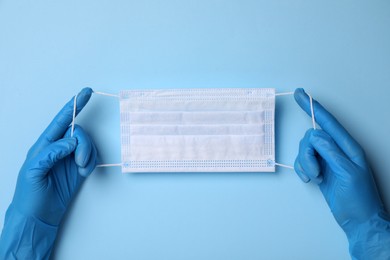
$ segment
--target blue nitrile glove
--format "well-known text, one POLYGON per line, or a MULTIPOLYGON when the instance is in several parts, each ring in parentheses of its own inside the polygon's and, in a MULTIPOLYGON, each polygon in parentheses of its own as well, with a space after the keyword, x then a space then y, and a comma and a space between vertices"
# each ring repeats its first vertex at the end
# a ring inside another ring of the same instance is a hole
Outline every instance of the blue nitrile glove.
MULTIPOLYGON (((27 157, 19 173, 15 192, 12 202, 7 211, 4 225, 0 241, 0 259, 49 259, 56 236, 58 227, 72 199, 85 179, 95 169, 97 152, 91 138, 77 125, 74 130, 74 136, 70 138, 70 130, 69 126, 72 120, 73 108, 73 98, 62 109, 28 152, 27 157)), ((77 114, 86 105, 92 93, 91 88, 85 88, 77 96, 77 114)))
MULTIPOLYGON (((295 170, 301 179, 305 182, 311 181, 318 184, 337 222, 345 232, 349 241, 351 255, 353 259, 390 259, 390 220, 379 195, 369 166, 362 148, 333 116, 317 102, 313 100, 315 120, 321 126, 322 130, 309 129, 300 143, 299 153, 295 162, 295 170)), ((296 101, 307 114, 311 117, 309 96, 302 89, 297 89, 294 94, 296 101)))

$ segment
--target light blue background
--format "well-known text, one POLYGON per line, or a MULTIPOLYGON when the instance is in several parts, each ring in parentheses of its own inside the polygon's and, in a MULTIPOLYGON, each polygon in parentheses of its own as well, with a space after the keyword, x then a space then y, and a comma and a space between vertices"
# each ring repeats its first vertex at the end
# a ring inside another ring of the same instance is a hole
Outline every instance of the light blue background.
MULTIPOLYGON (((386 205, 390 209, 390 140, 388 134, 390 130, 390 1, 225 1, 208 0, 186 1, 122 1, 118 0, 96 1, 28 1, 0 0, 0 113, 2 143, 0 147, 0 223, 2 227, 5 212, 12 198, 19 169, 29 148, 65 102, 86 85, 100 91, 117 93, 122 89, 145 88, 249 87, 275 87, 280 92, 303 87, 335 114, 356 139, 363 145, 371 162, 386 205)), ((144 174, 121 174, 120 169, 95 170, 85 183, 65 221, 54 252, 54 259, 349 259, 347 240, 333 218, 316 185, 302 183, 291 170, 278 169, 276 173, 144 174)), ((90 134, 98 146, 102 163, 120 163, 119 124, 119 109, 117 99, 95 95, 77 120, 90 134)), ((291 165, 296 157, 299 140, 310 126, 310 120, 298 107, 291 96, 277 97, 277 161, 291 165)))

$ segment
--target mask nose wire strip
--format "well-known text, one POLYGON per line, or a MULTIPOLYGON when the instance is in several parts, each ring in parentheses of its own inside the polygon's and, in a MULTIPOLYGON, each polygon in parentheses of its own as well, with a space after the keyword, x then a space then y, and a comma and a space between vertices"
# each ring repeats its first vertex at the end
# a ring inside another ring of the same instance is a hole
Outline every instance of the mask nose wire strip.
MULTIPOLYGON (((75 120, 76 114, 77 104, 77 100, 78 94, 76 94, 74 98, 73 111, 72 121, 71 126, 71 137, 73 137, 74 133, 75 120)), ((96 167, 121 167, 122 165, 122 163, 118 163, 114 164, 97 164, 96 167)), ((93 91, 94 95, 95 94, 112 97, 119 98, 119 95, 112 94, 108 93, 93 91)))
MULTIPOLYGON (((313 129, 317 129, 316 126, 316 124, 314 112, 313 99, 311 95, 307 93, 307 94, 309 97, 310 101, 310 105, 311 117, 312 121, 313 129)), ((274 164, 277 166, 286 168, 294 170, 294 167, 292 166, 287 165, 279 163, 278 164, 275 160, 274 164)), ((276 93, 275 96, 279 96, 292 95, 295 93, 293 92, 279 92, 281 93, 276 93)))

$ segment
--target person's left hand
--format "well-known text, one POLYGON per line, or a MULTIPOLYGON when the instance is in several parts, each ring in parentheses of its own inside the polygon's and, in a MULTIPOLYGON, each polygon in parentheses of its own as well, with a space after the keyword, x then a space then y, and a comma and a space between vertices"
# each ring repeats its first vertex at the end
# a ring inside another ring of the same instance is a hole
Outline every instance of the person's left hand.
MULTIPOLYGON (((19 173, 15 193, 11 205, 24 216, 38 219, 43 222, 52 226, 58 226, 62 219, 70 202, 84 180, 94 169, 96 165, 97 151, 93 142, 86 132, 80 127, 76 125, 74 129, 74 135, 70 138, 70 125, 72 121, 74 101, 72 98, 62 109, 28 152, 27 157, 19 173)), ((77 96, 77 109, 76 114, 80 112, 90 98, 93 90, 85 87, 77 96)))

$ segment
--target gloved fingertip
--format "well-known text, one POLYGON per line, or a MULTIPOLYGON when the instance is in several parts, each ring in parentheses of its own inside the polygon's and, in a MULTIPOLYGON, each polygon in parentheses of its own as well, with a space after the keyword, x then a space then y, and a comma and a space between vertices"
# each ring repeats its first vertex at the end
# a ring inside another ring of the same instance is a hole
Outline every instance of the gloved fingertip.
POLYGON ((303 88, 297 88, 294 92, 294 97, 298 103, 299 99, 300 99, 304 96, 306 96, 306 93, 303 88))
POLYGON ((86 105, 90 98, 93 92, 94 91, 90 88, 83 88, 77 95, 77 110, 78 112, 86 105))
POLYGON ((302 140, 303 144, 305 142, 309 142, 310 144, 310 141, 313 135, 314 135, 314 131, 318 131, 316 129, 310 128, 305 132, 304 138, 302 140))
POLYGON ((311 135, 313 135, 315 137, 319 137, 323 135, 324 131, 321 129, 313 129, 312 127, 311 131, 311 135))
POLYGON ((82 89, 79 94, 82 95, 88 95, 90 96, 93 92, 92 88, 88 87, 86 87, 82 89))
POLYGON ((84 143, 78 142, 81 144, 76 148, 75 155, 75 161, 76 165, 82 168, 86 167, 90 159, 91 155, 91 147, 87 144, 89 143, 84 143))
POLYGON ((68 143, 66 144, 70 145, 71 150, 72 149, 75 149, 77 145, 77 139, 73 137, 66 137, 62 139, 62 141, 68 143))
POLYGON ((94 151, 90 159, 87 163, 85 167, 79 167, 78 170, 79 174, 82 176, 86 178, 93 172, 96 167, 97 164, 95 151, 94 151))
POLYGON ((311 181, 318 185, 322 183, 323 179, 323 176, 321 175, 320 175, 316 176, 316 177, 311 179, 311 181))
POLYGON ((78 170, 78 172, 82 177, 87 178, 92 172, 91 170, 87 168, 79 167, 78 170))
POLYGON ((306 102, 307 96, 305 92, 302 88, 299 88, 295 90, 294 94, 294 98, 296 102, 300 107, 306 111, 307 108, 308 110, 308 103, 306 102))
POLYGON ((310 182, 310 178, 304 174, 302 173, 297 173, 301 180, 305 183, 306 183, 310 182))
POLYGON ((91 155, 93 152, 93 144, 87 133, 80 127, 75 127, 74 136, 77 140, 78 141, 78 145, 75 152, 75 161, 76 165, 82 168, 86 167, 89 161, 90 161, 91 155))
MULTIPOLYGON (((72 128, 70 125, 66 130, 65 134, 64 134, 63 138, 76 138, 75 136, 71 136, 72 128)), ((76 124, 74 124, 74 133, 79 126, 76 124)))
POLYGON ((295 171, 299 177, 304 183, 308 183, 310 180, 310 178, 305 174, 304 173, 304 172, 299 162, 296 160, 294 164, 294 169, 295 171))
POLYGON ((310 142, 315 146, 316 144, 319 145, 323 144, 325 142, 329 143, 333 143, 334 142, 330 136, 324 131, 320 129, 312 129, 312 131, 310 135, 310 142))
POLYGON ((86 167, 87 163, 87 161, 83 158, 79 156, 76 156, 75 158, 75 162, 78 167, 82 168, 86 167))
POLYGON ((323 182, 323 177, 324 176, 320 175, 316 178, 317 182, 315 183, 320 184, 323 182))

